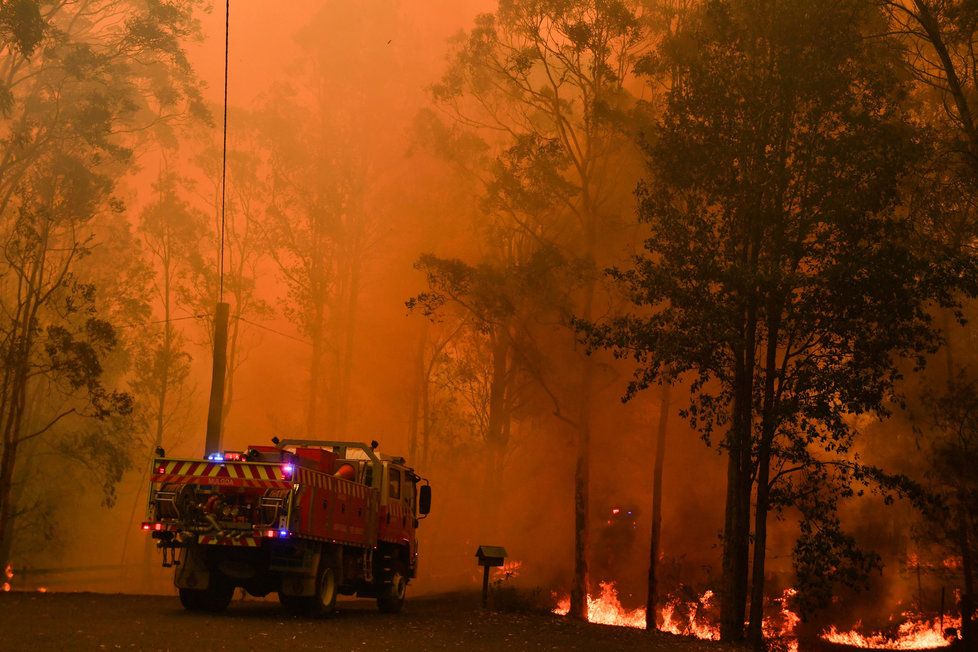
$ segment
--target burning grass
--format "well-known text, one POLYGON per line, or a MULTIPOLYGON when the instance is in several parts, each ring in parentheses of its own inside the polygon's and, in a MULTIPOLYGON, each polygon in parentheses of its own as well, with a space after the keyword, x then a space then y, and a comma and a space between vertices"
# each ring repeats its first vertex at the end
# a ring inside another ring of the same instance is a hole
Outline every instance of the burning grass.
MULTIPOLYGON (((903 613, 904 620, 892 634, 880 633, 863 634, 858 632, 860 625, 847 632, 840 632, 833 625, 819 637, 826 642, 851 648, 886 650, 930 650, 950 646, 953 638, 946 636, 945 631, 951 627, 956 632, 960 625, 960 619, 928 619, 909 613, 903 613)), ((713 591, 707 591, 688 602, 673 597, 662 606, 656 619, 658 631, 704 640, 718 641, 720 637, 716 617, 713 591)), ((644 608, 629 610, 621 605, 614 583, 601 583, 599 593, 587 596, 588 619, 590 623, 645 629, 646 612, 644 608)), ((777 610, 764 619, 763 628, 765 636, 770 642, 771 648, 793 652, 797 651, 796 629, 801 620, 788 604, 797 592, 793 589, 787 589, 770 604, 777 610)), ((570 598, 565 596, 559 599, 553 613, 563 615, 569 614, 570 598)))
POLYGON ((945 632, 952 627, 956 633, 960 627, 960 619, 945 618, 943 624, 939 618, 927 619, 908 612, 903 614, 905 621, 899 625, 894 633, 890 634, 879 632, 864 634, 858 631, 862 626, 858 623, 851 631, 841 632, 834 626, 820 636, 823 640, 836 644, 852 647, 885 650, 926 650, 950 646, 954 635, 948 637, 945 632))

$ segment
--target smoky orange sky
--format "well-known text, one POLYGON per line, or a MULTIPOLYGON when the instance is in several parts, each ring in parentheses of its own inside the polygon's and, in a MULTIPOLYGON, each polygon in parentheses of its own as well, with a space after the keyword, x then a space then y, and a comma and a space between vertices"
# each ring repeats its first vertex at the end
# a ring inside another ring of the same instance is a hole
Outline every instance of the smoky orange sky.
MULTIPOLYGON (((422 252, 462 257, 473 251, 467 219, 479 197, 460 197, 457 207, 438 167, 412 154, 412 120, 429 103, 426 88, 444 72, 449 37, 471 26, 475 16, 496 6, 491 0, 416 0, 361 3, 346 0, 361 25, 371 26, 360 46, 368 65, 352 71, 341 53, 332 63, 369 109, 362 118, 362 149, 371 162, 369 205, 376 218, 375 242, 365 263, 358 308, 348 438, 380 442, 383 453, 407 455, 412 385, 412 361, 422 322, 421 315, 408 315, 404 301, 424 289, 424 276, 412 266, 422 252), (368 5, 384 15, 370 15, 368 5)), ((419 471, 433 480, 434 513, 420 525, 421 568, 415 589, 421 591, 477 585, 477 570, 472 553, 478 544, 504 545, 523 566, 526 583, 556 588, 569 583, 573 547, 573 439, 551 419, 537 417, 518 424, 515 450, 505 470, 505 491, 497 497, 506 525, 500 532, 480 527, 477 470, 436 461, 419 471)), ((234 401, 224 435, 224 448, 233 450, 267 442, 273 435, 331 439, 330 433, 302 432, 309 345, 279 308, 283 292, 273 263, 263 262, 257 288, 276 311, 274 317, 243 329, 249 351, 236 373, 234 401)), ((622 585, 626 600, 641 601, 648 551, 653 433, 659 416, 654 390, 623 406, 621 402, 630 367, 606 361, 607 368, 595 407, 595 422, 601 424, 593 452, 592 514, 596 524, 615 505, 635 505, 637 526, 628 551, 634 575, 622 585)), ((68 544, 38 556, 35 566, 65 568, 125 564, 125 576, 75 574, 53 588, 131 591, 134 585, 151 592, 171 592, 171 575, 137 529, 146 503, 141 467, 137 465, 120 486, 118 504, 111 510, 80 508, 64 525, 78 533, 68 544)), ((706 585, 717 568, 722 521, 724 462, 711 450, 674 414, 667 460, 663 554, 677 561, 675 569, 686 583, 706 585)), ((327 44, 342 40, 352 29, 340 19, 311 34, 306 27, 328 2, 231 0, 229 96, 231 108, 251 108, 269 97, 278 83, 289 82, 304 53, 295 36, 327 44)), ((190 47, 193 66, 206 84, 205 97, 215 111, 212 138, 219 143, 224 65, 224 6, 221 2, 201 18, 204 40, 190 47)), ((198 344, 192 348, 195 400, 173 455, 195 457, 202 453, 210 375, 210 351, 198 344)), ((792 533, 775 530, 769 542, 772 572, 787 572, 792 533)), ((131 178, 130 196, 144 196, 156 168, 152 151, 141 156, 142 171, 131 178)), ((229 149, 241 146, 233 117, 227 128, 229 149)), ((182 321, 187 337, 201 339, 198 325, 182 321)), ((299 133, 313 125, 294 124, 299 133)))

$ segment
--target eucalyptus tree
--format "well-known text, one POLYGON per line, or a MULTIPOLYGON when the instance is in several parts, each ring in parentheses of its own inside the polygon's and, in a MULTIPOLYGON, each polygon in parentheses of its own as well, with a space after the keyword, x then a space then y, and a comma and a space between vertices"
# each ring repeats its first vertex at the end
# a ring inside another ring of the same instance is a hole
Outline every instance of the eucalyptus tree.
POLYGON ((398 3, 385 0, 365 0, 359 3, 325 2, 295 36, 301 52, 289 82, 277 86, 266 102, 271 207, 266 214, 267 231, 286 291, 282 301, 285 311, 311 344, 305 426, 311 432, 327 432, 333 437, 344 437, 349 423, 362 290, 384 234, 384 219, 391 208, 379 190, 391 167, 390 115, 379 99, 402 82, 397 75, 399 64, 391 48, 373 48, 379 32, 396 39, 398 3), (338 24, 345 26, 328 40, 321 35, 338 24), (364 79, 372 79, 370 93, 364 92, 364 79))
POLYGON ((150 448, 167 447, 176 441, 169 441, 173 425, 181 426, 178 419, 188 411, 192 389, 189 384, 191 356, 187 350, 186 336, 174 321, 186 318, 197 318, 196 314, 186 314, 186 306, 182 305, 181 295, 185 295, 194 277, 195 263, 199 258, 206 220, 203 214, 195 209, 181 192, 187 182, 172 170, 163 169, 154 185, 155 197, 142 211, 138 229, 154 273, 151 284, 156 305, 161 308, 159 329, 150 329, 139 355, 143 363, 137 366, 133 387, 134 392, 145 399, 144 411, 149 422, 150 448))
MULTIPOLYGON (((133 160, 133 153, 150 127, 203 112, 194 75, 184 51, 185 42, 196 37, 195 0, 159 3, 54 0, 0 4, 0 240, 4 252, 5 272, 0 280, 0 353, 4 361, 0 383, 0 442, 0 551, 9 551, 10 520, 18 510, 10 499, 21 445, 58 434, 70 421, 89 416, 106 423, 131 411, 131 397, 104 384, 107 361, 119 345, 119 336, 105 309, 106 298, 86 274, 85 259, 98 254, 99 237, 96 223, 105 223, 126 209, 113 190, 133 160)), ((95 460, 105 449, 94 445, 72 448, 73 456, 95 460)))
POLYGON ((923 153, 918 134, 902 103, 906 93, 897 61, 881 41, 864 37, 880 21, 874 7, 857 1, 708 0, 695 10, 684 27, 660 49, 667 64, 679 70, 682 82, 669 90, 667 109, 647 150, 650 182, 640 187, 640 219, 649 229, 644 252, 631 267, 613 272, 640 312, 586 328, 593 344, 610 347, 638 363, 630 394, 664 377, 689 376, 691 391, 683 414, 708 443, 718 434, 728 463, 721 596, 721 638, 742 639, 750 585, 750 639, 761 646, 768 517, 790 505, 801 510, 801 533, 793 552, 802 589, 820 587, 826 580, 856 582, 874 563, 841 529, 834 505, 869 480, 887 478, 850 455, 857 431, 850 416, 869 412, 885 418, 896 393, 901 357, 920 363, 941 341, 927 310, 931 305, 957 306, 956 290, 973 275, 974 260, 926 236, 900 209, 900 183, 923 153))
MULTIPOLYGON (((627 90, 635 62, 648 46, 641 2, 629 0, 502 0, 494 13, 479 15, 472 30, 456 39, 447 72, 431 90, 437 106, 448 115, 455 128, 482 140, 488 151, 500 154, 530 147, 543 151, 552 162, 544 178, 522 177, 523 184, 549 184, 555 202, 540 210, 522 207, 500 211, 511 219, 508 226, 557 249, 565 261, 584 261, 577 286, 567 293, 571 300, 563 320, 568 325, 570 312, 590 319, 598 308, 596 294, 597 275, 584 272, 608 255, 617 222, 629 202, 630 184, 626 162, 633 143, 625 125, 635 100, 627 90)), ((551 397, 559 403, 555 411, 576 435, 576 461, 573 484, 575 523, 574 568, 570 613, 577 618, 586 615, 588 550, 589 452, 592 433, 592 406, 597 361, 571 351, 572 341, 566 351, 578 360, 571 383, 551 376, 545 380, 551 397)), ((489 174, 487 187, 495 181, 489 174)))
POLYGON ((269 260, 271 247, 267 240, 265 216, 270 204, 265 143, 256 116, 246 111, 232 111, 229 119, 235 126, 234 144, 226 153, 226 192, 223 214, 221 188, 223 156, 218 144, 206 141, 204 148, 195 152, 194 165, 205 174, 208 183, 197 191, 200 207, 192 205, 173 215, 173 220, 188 219, 192 222, 184 228, 197 229, 196 244, 183 251, 181 264, 189 269, 189 278, 177 288, 176 299, 206 323, 203 340, 212 350, 214 333, 213 322, 215 303, 223 300, 229 304, 227 363, 222 411, 225 422, 232 418, 238 372, 260 340, 254 330, 273 315, 273 307, 262 295, 258 285, 265 264, 269 260), (223 253, 223 268, 219 258, 223 253))

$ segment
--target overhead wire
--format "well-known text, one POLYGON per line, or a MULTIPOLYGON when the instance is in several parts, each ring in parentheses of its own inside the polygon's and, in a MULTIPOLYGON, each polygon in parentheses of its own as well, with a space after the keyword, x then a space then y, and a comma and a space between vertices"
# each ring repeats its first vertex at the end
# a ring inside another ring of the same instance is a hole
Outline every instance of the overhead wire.
POLYGON ((226 219, 225 215, 226 203, 227 144, 228 102, 229 41, 230 5, 230 0, 226 0, 224 71, 223 129, 222 162, 221 193, 220 228, 220 249, 219 274, 220 280, 219 299, 223 304, 224 296, 225 235, 226 229, 226 219))

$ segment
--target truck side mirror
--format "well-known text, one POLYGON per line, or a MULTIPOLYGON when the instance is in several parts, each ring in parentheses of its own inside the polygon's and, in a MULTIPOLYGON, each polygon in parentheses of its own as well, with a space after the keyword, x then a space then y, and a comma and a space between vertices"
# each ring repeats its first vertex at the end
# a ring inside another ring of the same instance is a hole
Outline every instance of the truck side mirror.
POLYGON ((431 489, 430 485, 423 485, 420 487, 419 498, 419 513, 422 515, 426 515, 430 512, 431 506, 431 489))

